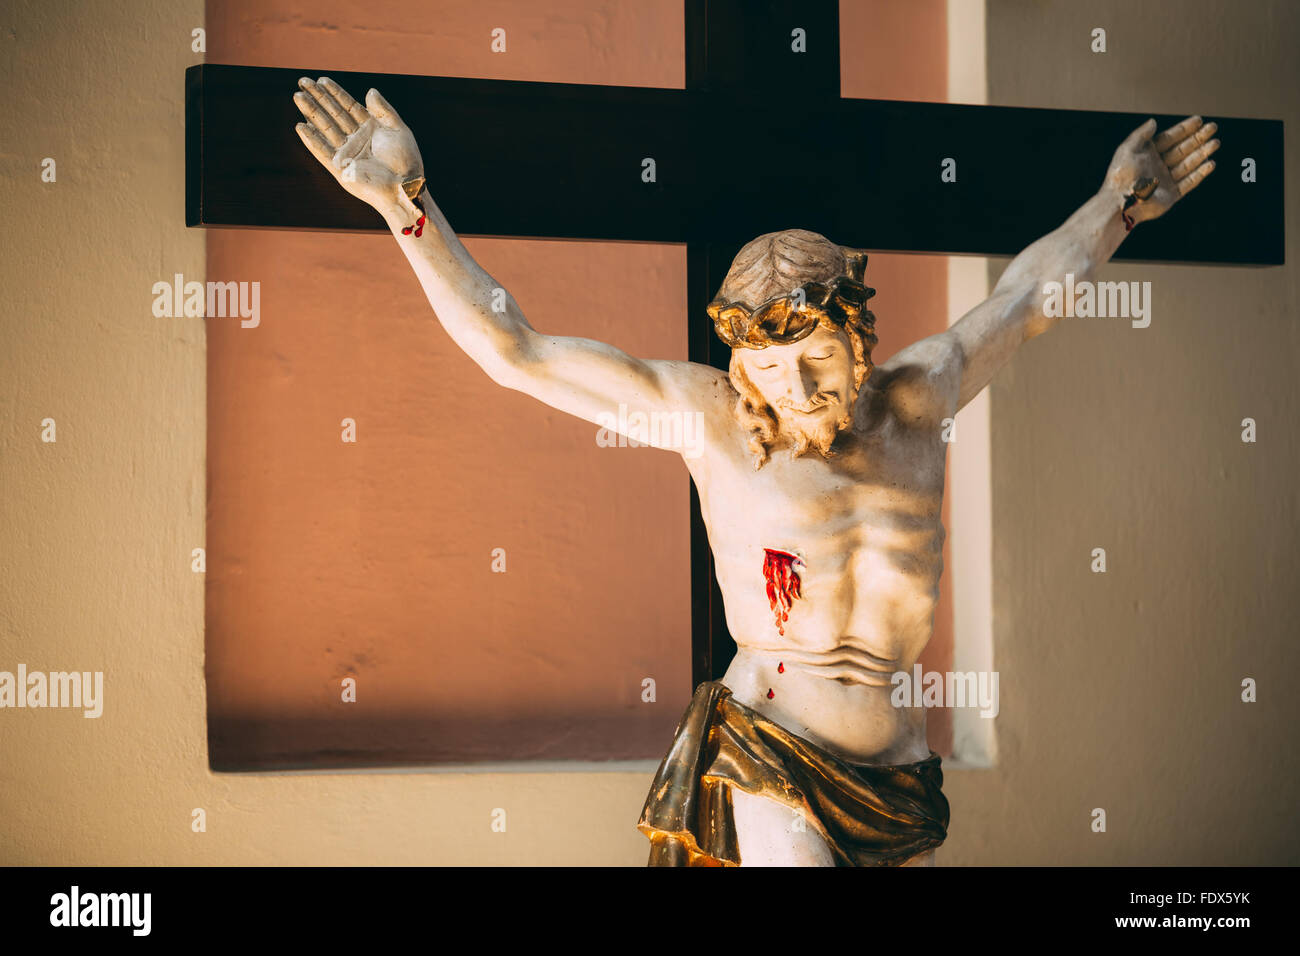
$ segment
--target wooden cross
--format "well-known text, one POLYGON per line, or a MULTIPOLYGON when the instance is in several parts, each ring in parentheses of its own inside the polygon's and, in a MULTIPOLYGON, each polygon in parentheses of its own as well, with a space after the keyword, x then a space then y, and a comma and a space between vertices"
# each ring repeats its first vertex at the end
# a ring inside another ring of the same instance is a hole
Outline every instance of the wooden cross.
MULTIPOLYGON (((459 235, 687 243, 690 360, 726 369, 730 354, 704 317, 738 247, 758 234, 799 226, 864 249, 942 254, 1013 255, 1064 221, 1103 175, 1115 147, 1150 115, 841 99, 838 0, 685 0, 686 88, 682 90, 342 72, 327 67, 276 69, 204 64, 186 72, 187 225, 359 231, 387 229, 375 211, 343 192, 301 144, 294 129, 301 119, 291 99, 300 76, 330 75, 347 90, 381 89, 423 145, 427 181, 454 186, 436 191, 438 204, 459 235), (942 178, 946 159, 955 162, 955 182, 942 178)), ((1152 227, 1136 230, 1115 258, 1168 262, 1269 265, 1284 263, 1282 122, 1216 117, 1223 146, 1216 158, 1221 170, 1152 227), (1241 175, 1244 161, 1253 160, 1254 182, 1241 175)), ((695 489, 691 487, 693 682, 720 678, 734 653, 695 489)), ((1162 130, 1183 116, 1156 115, 1162 130)))

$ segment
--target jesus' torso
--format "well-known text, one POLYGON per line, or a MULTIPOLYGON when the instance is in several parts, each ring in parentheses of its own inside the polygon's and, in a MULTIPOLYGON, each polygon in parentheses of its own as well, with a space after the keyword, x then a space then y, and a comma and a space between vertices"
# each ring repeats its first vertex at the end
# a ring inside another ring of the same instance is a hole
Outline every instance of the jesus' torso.
POLYGON ((941 515, 946 447, 931 415, 916 417, 900 414, 886 375, 884 383, 871 382, 858 398, 853 426, 838 438, 830 461, 812 453, 794 460, 781 448, 756 472, 746 436, 732 417, 711 416, 701 456, 686 460, 698 489, 728 623, 739 650, 722 680, 738 700, 802 737, 854 763, 904 764, 928 757, 924 708, 893 706, 891 676, 899 670, 909 673, 931 635, 942 565, 943 530, 941 515), (802 556, 801 589, 780 628, 768 597, 763 560, 768 549, 802 556))

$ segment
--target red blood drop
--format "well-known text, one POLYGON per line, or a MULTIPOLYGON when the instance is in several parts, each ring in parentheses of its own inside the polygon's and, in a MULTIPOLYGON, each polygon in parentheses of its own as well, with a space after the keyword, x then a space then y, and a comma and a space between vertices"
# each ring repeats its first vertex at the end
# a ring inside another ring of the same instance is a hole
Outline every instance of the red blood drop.
POLYGON ((783 673, 784 669, 783 662, 779 662, 778 669, 778 673, 783 673))
POLYGON ((405 227, 401 230, 403 235, 409 235, 412 231, 412 227, 405 227))
POLYGON ((422 234, 422 226, 415 229, 414 235, 419 238, 422 234))
POLYGON ((774 698, 774 693, 770 687, 767 696, 770 700, 774 698))

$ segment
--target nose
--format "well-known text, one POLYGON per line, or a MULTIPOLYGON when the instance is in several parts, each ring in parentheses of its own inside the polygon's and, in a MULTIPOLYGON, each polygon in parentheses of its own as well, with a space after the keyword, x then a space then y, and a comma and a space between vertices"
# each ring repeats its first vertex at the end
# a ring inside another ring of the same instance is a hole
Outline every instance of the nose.
POLYGON ((811 367, 801 362, 795 373, 791 378, 790 389, 790 400, 800 407, 806 406, 809 402, 819 391, 817 380, 811 367))

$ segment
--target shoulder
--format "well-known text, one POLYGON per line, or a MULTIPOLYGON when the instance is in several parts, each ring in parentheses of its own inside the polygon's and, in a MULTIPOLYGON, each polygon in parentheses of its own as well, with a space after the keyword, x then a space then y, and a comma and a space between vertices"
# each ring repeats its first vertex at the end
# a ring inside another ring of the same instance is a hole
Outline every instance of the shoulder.
POLYGON ((942 419, 955 411, 964 363, 964 355, 958 338, 946 331, 913 343, 892 356, 872 372, 873 387, 885 396, 891 410, 905 421, 918 424, 942 419))
POLYGON ((726 372, 707 365, 683 361, 658 360, 653 362, 663 397, 674 427, 680 427, 684 439, 695 448, 682 451, 692 475, 700 482, 707 471, 708 463, 721 453, 739 453, 732 445, 744 446, 735 418, 738 396, 726 372))
POLYGON ((729 411, 737 397, 727 372, 707 365, 687 361, 671 360, 655 360, 650 363, 665 395, 675 405, 707 412, 716 409, 729 411))

